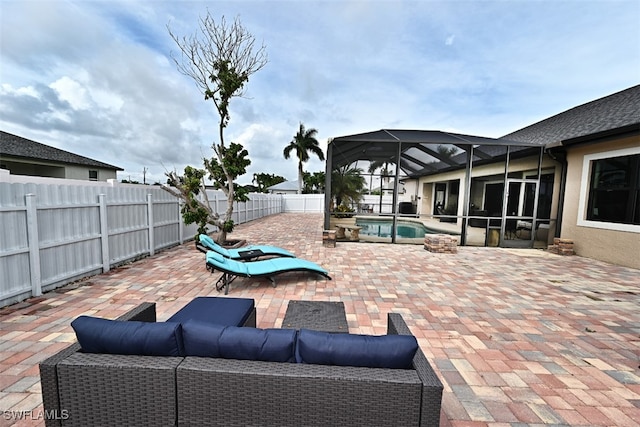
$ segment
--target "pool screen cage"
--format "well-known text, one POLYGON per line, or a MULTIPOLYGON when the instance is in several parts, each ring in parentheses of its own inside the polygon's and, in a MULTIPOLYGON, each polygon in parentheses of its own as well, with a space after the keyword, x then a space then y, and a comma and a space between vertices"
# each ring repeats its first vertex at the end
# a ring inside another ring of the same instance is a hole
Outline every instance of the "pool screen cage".
MULTIPOLYGON (((486 229, 484 246, 488 246, 489 237, 498 232, 500 236, 500 246, 515 247, 533 247, 533 232, 530 239, 508 239, 516 224, 529 224, 530 230, 536 230, 541 223, 548 223, 551 215, 546 208, 544 213, 539 214, 539 204, 544 146, 534 143, 426 130, 403 130, 383 129, 376 131, 334 138, 329 141, 327 150, 324 229, 331 229, 331 219, 338 215, 344 214, 336 204, 335 192, 332 188, 332 172, 355 165, 360 161, 379 162, 392 165, 393 175, 388 181, 392 198, 389 211, 383 212, 382 208, 368 214, 391 218, 395 231, 398 218, 410 216, 456 223, 461 245, 467 245, 468 225, 476 226, 479 221, 486 229), (400 201, 400 182, 415 182, 416 194, 411 201, 400 201), (409 204, 417 202, 419 198, 422 205, 427 207, 426 212, 415 212, 409 204), (517 167, 525 158, 528 162, 528 173, 517 167), (515 202, 516 188, 519 196, 519 210, 515 202), (420 192, 421 185, 424 193, 420 192)), ((391 242, 396 243, 396 232, 391 235, 391 242)))

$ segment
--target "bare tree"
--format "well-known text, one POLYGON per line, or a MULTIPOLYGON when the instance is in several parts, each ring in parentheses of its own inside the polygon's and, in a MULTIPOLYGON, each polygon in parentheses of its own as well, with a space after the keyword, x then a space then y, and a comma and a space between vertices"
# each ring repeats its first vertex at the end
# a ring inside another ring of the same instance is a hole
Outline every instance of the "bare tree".
POLYGON ((204 180, 206 173, 198 173, 203 171, 195 169, 188 171, 185 167, 185 176, 181 177, 174 171, 166 173, 170 185, 175 188, 165 187, 168 191, 184 200, 183 217, 197 223, 206 230, 205 224, 212 224, 219 228, 218 242, 223 244, 226 239, 226 233, 233 230, 232 212, 234 200, 246 200, 246 193, 234 184, 235 179, 245 173, 250 161, 247 157, 248 153, 240 144, 232 143, 227 147, 224 137, 224 131, 230 120, 229 104, 232 97, 242 97, 250 76, 265 66, 267 62, 266 49, 264 45, 256 47, 254 38, 240 22, 237 17, 231 24, 223 16, 218 23, 212 17, 208 10, 206 16, 200 17, 197 31, 191 36, 177 36, 167 24, 169 34, 179 48, 179 52, 171 55, 177 67, 178 71, 192 79, 206 100, 213 101, 218 117, 218 141, 211 144, 215 155, 210 159, 203 159, 205 168, 216 189, 221 189, 227 197, 227 208, 223 216, 212 211, 206 199, 204 180), (203 201, 199 200, 198 195, 201 191, 205 196, 203 201))

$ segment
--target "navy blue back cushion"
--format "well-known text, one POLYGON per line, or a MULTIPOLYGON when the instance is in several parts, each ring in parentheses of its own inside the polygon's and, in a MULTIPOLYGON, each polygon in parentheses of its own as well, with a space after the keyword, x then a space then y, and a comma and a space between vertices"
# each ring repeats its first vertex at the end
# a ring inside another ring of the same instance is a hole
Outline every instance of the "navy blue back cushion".
POLYGON ((183 322, 183 336, 186 356, 218 357, 230 359, 253 360, 279 362, 295 362, 295 354, 296 331, 291 329, 262 329, 246 327, 224 326, 193 321, 183 322))
POLYGON ((183 343, 186 356, 214 357, 216 358, 221 357, 219 347, 219 338, 224 330, 228 326, 219 325, 197 321, 188 321, 182 324, 183 343))
POLYGON ((191 320, 228 326, 242 326, 251 314, 254 308, 254 299, 238 298, 216 297, 197 297, 168 319, 167 322, 184 323, 191 320))
POLYGON ((417 339, 411 335, 388 335, 378 336, 347 334, 337 334, 301 329, 299 333, 296 348, 296 360, 300 363, 362 367, 408 369, 412 367, 412 360, 418 348, 417 339))
POLYGON ((176 323, 125 321, 118 321, 86 316, 80 316, 71 323, 83 352, 134 355, 165 356, 183 356, 181 325, 176 323))

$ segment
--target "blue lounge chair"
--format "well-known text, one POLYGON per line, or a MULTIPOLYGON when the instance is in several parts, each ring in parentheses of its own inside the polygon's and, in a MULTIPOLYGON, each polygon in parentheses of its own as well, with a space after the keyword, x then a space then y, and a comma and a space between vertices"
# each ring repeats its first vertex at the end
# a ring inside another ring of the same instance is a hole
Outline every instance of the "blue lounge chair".
POLYGON ((235 260, 252 261, 264 256, 285 257, 295 257, 295 255, 284 249, 275 246, 263 245, 252 245, 234 249, 227 249, 219 245, 209 236, 205 234, 200 234, 198 240, 196 240, 196 248, 205 254, 209 251, 214 251, 227 258, 235 260))
POLYGON ((274 287, 276 285, 273 276, 282 273, 294 271, 307 271, 317 273, 331 280, 327 270, 310 261, 298 258, 273 258, 251 262, 241 262, 227 258, 213 251, 208 251, 206 255, 206 265, 208 270, 212 272, 216 270, 224 273, 216 283, 216 288, 219 292, 225 287, 225 294, 228 294, 229 284, 237 277, 267 277, 272 283, 274 287))

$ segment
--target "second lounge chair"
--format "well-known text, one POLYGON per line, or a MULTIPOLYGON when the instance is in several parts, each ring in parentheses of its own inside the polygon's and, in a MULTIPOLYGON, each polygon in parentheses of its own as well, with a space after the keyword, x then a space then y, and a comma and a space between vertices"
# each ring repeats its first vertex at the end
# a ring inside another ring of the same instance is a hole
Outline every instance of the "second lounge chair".
POLYGON ((279 257, 290 257, 294 259, 295 255, 284 249, 279 247, 266 245, 252 245, 234 249, 228 249, 223 247, 218 244, 209 236, 205 234, 200 234, 198 240, 196 240, 196 248, 205 254, 209 251, 214 251, 226 258, 235 260, 252 261, 262 257, 270 256, 279 257))
POLYGON ((225 294, 228 294, 229 288, 229 284, 237 277, 267 277, 275 287, 275 279, 272 277, 278 274, 294 271, 307 271, 319 274, 331 280, 327 270, 316 264, 310 261, 298 258, 274 258, 245 263, 227 258, 213 251, 207 251, 206 260, 207 269, 211 271, 217 270, 223 273, 222 277, 216 282, 216 288, 219 292, 225 287, 225 294))

